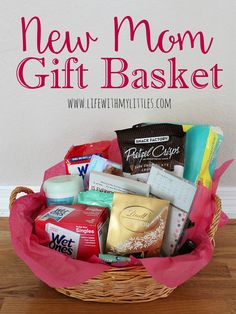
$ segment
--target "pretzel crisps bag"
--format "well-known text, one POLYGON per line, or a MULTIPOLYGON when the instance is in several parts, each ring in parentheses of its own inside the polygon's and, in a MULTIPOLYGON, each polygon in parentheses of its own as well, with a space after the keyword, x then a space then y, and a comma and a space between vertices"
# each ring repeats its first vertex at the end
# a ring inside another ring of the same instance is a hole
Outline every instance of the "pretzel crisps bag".
MULTIPOLYGON (((214 173, 219 152, 220 147, 224 137, 222 129, 216 126, 206 125, 202 124, 198 125, 188 124, 182 124, 183 129, 186 134, 185 148, 184 169, 183 177, 188 180, 194 183, 201 181, 204 186, 208 188, 211 188, 214 173)), ((155 123, 145 122, 134 125, 133 128, 140 128, 148 125, 157 124, 155 123)))
POLYGON ((119 146, 122 157, 123 171, 125 175, 131 175, 140 180, 146 181, 152 164, 156 164, 170 171, 174 171, 176 166, 184 167, 184 157, 185 135, 182 125, 164 123, 162 124, 154 124, 142 126, 143 127, 125 129, 116 131, 119 146))

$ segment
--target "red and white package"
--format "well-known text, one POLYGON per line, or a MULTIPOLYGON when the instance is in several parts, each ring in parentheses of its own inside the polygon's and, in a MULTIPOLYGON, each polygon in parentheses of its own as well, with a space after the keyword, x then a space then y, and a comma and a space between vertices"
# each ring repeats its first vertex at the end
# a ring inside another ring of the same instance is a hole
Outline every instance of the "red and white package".
POLYGON ((97 255, 103 252, 105 245, 109 220, 109 211, 107 208, 95 207, 89 207, 85 205, 70 205, 66 206, 62 205, 48 207, 35 219, 34 229, 37 236, 41 239, 48 239, 44 244, 50 248, 76 259, 86 260, 93 255, 97 255))
POLYGON ((80 145, 76 146, 72 146, 67 153, 64 158, 66 167, 67 174, 77 174, 80 176, 84 177, 87 171, 92 155, 98 155, 107 159, 108 159, 108 151, 110 147, 111 143, 111 141, 102 141, 98 142, 87 144, 80 145))

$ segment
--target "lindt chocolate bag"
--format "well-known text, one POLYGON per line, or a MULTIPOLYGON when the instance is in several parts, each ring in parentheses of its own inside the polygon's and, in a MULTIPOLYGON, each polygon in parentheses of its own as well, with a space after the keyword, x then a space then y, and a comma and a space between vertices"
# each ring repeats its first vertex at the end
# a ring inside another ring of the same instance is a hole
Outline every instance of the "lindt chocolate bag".
POLYGON ((120 150, 122 157, 123 168, 124 174, 130 174, 136 176, 138 179, 146 181, 149 172, 152 164, 156 164, 168 170, 173 171, 175 166, 184 166, 184 156, 185 134, 182 125, 178 125, 165 123, 163 124, 155 124, 121 130, 116 131, 120 150))
POLYGON ((106 252, 121 255, 125 255, 135 253, 157 251, 161 248, 162 241, 166 222, 168 213, 169 201, 159 199, 136 195, 118 193, 114 193, 112 203, 112 207, 108 232, 106 247, 106 252))

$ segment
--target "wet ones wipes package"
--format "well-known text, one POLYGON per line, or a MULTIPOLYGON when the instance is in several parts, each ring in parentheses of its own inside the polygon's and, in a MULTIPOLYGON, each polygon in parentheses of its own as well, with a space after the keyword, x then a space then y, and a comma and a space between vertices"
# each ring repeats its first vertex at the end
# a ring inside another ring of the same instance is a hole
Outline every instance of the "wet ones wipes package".
POLYGON ((107 208, 95 207, 90 207, 83 205, 76 205, 66 206, 60 205, 58 206, 52 206, 43 211, 35 220, 34 229, 37 236, 42 239, 48 238, 48 240, 45 244, 50 248, 73 258, 85 260, 92 256, 103 252, 107 234, 109 214, 107 208))

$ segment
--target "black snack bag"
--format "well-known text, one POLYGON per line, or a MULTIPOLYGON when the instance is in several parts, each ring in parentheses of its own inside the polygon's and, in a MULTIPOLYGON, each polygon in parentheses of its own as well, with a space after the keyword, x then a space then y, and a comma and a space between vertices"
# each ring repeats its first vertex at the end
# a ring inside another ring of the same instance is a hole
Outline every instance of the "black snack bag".
POLYGON ((184 155, 185 133, 183 130, 182 125, 164 123, 162 124, 153 124, 121 130, 116 131, 119 146, 122 157, 123 171, 126 173, 133 175, 140 175, 149 173, 152 163, 156 164, 168 170, 173 171, 175 165, 184 166, 184 155))

